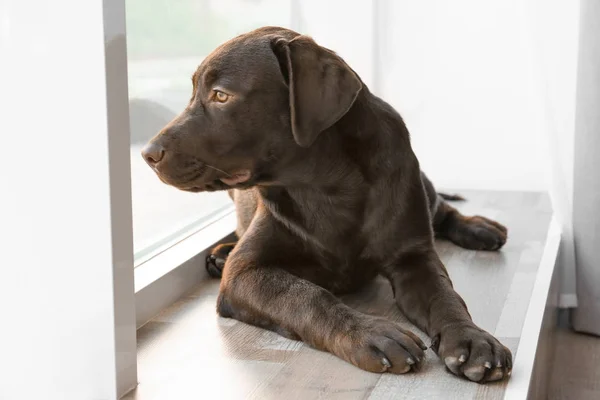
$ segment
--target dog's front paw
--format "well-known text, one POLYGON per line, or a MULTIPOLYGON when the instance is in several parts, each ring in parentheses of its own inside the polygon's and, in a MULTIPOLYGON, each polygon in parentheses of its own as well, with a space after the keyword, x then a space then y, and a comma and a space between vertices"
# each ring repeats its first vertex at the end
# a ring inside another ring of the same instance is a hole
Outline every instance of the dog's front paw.
POLYGON ((218 257, 213 254, 209 254, 206 259, 206 269, 209 275, 213 278, 221 278, 223 269, 225 263, 225 259, 218 257))
POLYGON ((393 322, 380 318, 367 316, 349 332, 340 332, 336 335, 335 344, 332 352, 340 357, 364 370, 377 373, 388 372, 396 374, 403 374, 419 368, 425 357, 424 351, 428 348, 415 333, 405 330, 393 322))
POLYGON ((512 366, 512 355, 509 349, 502 345, 498 340, 488 333, 473 325, 454 325, 443 330, 439 336, 435 337, 432 347, 439 355, 449 370, 459 376, 463 376, 472 381, 483 383, 500 380, 511 375, 512 366))
POLYGON ((224 267, 229 254, 233 249, 236 243, 225 243, 227 244, 222 244, 214 248, 211 253, 207 256, 206 261, 206 269, 209 275, 214 278, 221 278, 224 267))

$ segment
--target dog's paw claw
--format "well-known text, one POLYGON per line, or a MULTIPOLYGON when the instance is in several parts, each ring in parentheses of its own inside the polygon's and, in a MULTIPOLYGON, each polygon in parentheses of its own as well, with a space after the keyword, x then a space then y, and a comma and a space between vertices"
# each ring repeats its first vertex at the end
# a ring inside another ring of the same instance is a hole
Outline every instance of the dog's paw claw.
POLYGON ((225 264, 230 252, 234 249, 235 243, 227 243, 216 246, 212 251, 207 257, 205 266, 208 273, 211 277, 216 278, 221 278, 225 264))
POLYGON ((459 326, 446 328, 442 333, 440 342, 439 353, 448 369, 456 375, 463 376, 471 381, 483 383, 500 380, 510 376, 512 365, 512 355, 509 349, 502 345, 498 340, 488 333, 474 326, 459 326))
POLYGON ((210 254, 206 259, 206 269, 209 275, 214 278, 222 278, 222 272, 224 264, 224 260, 222 261, 214 255, 210 254))

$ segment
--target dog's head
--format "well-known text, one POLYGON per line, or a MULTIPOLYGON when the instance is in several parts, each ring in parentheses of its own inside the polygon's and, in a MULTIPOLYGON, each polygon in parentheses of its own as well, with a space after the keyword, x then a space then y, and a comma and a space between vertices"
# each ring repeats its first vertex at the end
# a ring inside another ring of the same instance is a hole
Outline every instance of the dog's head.
POLYGON ((188 106, 144 147, 142 155, 163 182, 184 190, 197 192, 249 187, 261 183, 276 182, 285 171, 286 163, 314 143, 320 133, 333 125, 350 109, 362 87, 361 81, 342 59, 333 52, 318 45, 310 38, 283 28, 265 27, 237 37, 220 46, 204 60, 193 75, 193 92, 188 106))

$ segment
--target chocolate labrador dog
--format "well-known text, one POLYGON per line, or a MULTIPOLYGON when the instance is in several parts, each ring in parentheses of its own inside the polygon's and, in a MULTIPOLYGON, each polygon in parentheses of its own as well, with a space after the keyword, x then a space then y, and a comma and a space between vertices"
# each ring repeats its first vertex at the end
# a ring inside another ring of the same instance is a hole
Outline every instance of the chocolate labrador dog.
POLYGON ((468 249, 497 250, 505 243, 507 231, 501 224, 481 216, 465 217, 447 203, 421 171, 402 118, 390 105, 370 92, 356 73, 335 53, 315 43, 311 38, 280 27, 264 27, 227 41, 206 58, 192 76, 193 92, 187 108, 145 146, 142 156, 165 184, 190 192, 229 190, 237 208, 239 242, 217 247, 209 261, 212 275, 222 275, 217 307, 218 314, 268 329, 331 353, 367 371, 401 374, 420 368, 427 346, 413 333, 384 318, 363 314, 343 304, 335 295, 354 291, 380 274, 390 280, 398 307, 413 323, 432 337, 432 347, 452 373, 478 382, 497 381, 511 374, 512 353, 490 334, 474 324, 462 298, 455 291, 448 274, 434 248, 435 234, 468 249))

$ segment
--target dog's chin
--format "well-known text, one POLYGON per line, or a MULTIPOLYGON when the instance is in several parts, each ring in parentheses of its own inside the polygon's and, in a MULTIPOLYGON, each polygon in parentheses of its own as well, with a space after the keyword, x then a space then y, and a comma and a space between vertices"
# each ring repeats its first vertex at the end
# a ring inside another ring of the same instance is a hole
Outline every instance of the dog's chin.
POLYGON ((207 192, 212 192, 226 190, 231 188, 219 180, 214 181, 205 183, 191 186, 175 186, 179 189, 185 191, 194 193, 207 192))
POLYGON ((186 185, 184 186, 172 185, 183 191, 195 193, 206 192, 212 192, 228 190, 233 189, 247 189, 255 185, 250 181, 241 182, 233 184, 227 184, 220 180, 215 180, 210 182, 194 185, 186 185))

